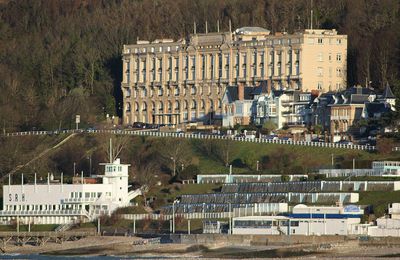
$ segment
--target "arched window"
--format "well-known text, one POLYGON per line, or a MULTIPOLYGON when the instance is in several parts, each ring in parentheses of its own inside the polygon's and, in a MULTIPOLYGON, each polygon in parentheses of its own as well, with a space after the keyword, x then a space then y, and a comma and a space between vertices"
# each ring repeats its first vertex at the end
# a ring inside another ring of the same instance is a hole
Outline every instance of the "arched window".
POLYGON ((163 111, 163 103, 161 100, 159 103, 159 111, 163 111))
POLYGON ((203 100, 201 100, 200 104, 200 108, 203 109, 205 109, 205 101, 203 100))
POLYGON ((139 105, 136 101, 135 104, 135 111, 139 111, 139 105))
POLYGON ((142 111, 147 111, 147 104, 148 103, 144 102, 142 104, 142 111))
POLYGON ((171 111, 172 109, 172 105, 171 101, 168 101, 167 105, 168 103, 168 111, 171 111))
POLYGON ((126 111, 129 112, 131 111, 131 105, 129 101, 126 106, 126 111))
POLYGON ((214 104, 213 100, 209 100, 210 108, 210 109, 214 109, 214 104))
POLYGON ((153 113, 155 111, 156 107, 156 105, 154 101, 153 100, 151 104, 152 104, 151 110, 152 108, 153 113))
POLYGON ((186 100, 184 100, 184 109, 188 109, 188 101, 186 100))
POLYGON ((192 104, 191 107, 192 109, 196 109, 197 105, 196 101, 194 100, 192 100, 192 104))
POLYGON ((179 101, 175 101, 175 110, 179 110, 180 108, 180 106, 179 101))
POLYGON ((196 95, 196 87, 193 85, 191 88, 191 95, 196 95))
POLYGON ((222 106, 222 100, 220 99, 218 99, 218 108, 221 108, 222 106))

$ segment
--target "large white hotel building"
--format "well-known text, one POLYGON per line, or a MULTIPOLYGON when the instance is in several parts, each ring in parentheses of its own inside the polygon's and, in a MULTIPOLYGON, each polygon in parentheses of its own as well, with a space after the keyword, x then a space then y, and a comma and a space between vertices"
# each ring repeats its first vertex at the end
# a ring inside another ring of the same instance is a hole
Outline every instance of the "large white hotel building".
POLYGON ((176 124, 195 121, 211 122, 215 119, 220 118, 223 109, 222 97, 227 86, 236 85, 240 83, 253 86, 264 80, 271 80, 276 89, 300 89, 306 91, 317 90, 321 92, 332 90, 338 90, 346 86, 347 35, 338 35, 336 30, 306 30, 292 34, 282 33, 271 34, 269 30, 257 27, 244 27, 232 32, 201 33, 193 34, 187 39, 182 39, 175 41, 168 39, 156 40, 152 42, 146 41, 139 41, 135 44, 124 45, 122 54, 123 66, 123 77, 121 85, 124 103, 123 112, 123 124, 130 124, 140 122, 159 124, 176 124))

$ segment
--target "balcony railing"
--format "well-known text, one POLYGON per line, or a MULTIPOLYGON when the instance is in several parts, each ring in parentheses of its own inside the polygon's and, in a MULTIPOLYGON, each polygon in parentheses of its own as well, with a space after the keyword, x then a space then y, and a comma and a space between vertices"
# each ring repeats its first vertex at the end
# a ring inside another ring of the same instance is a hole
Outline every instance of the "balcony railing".
POLYGON ((348 116, 331 116, 331 120, 348 120, 351 118, 348 116))
POLYGON ((0 216, 31 216, 50 215, 84 215, 87 213, 86 210, 74 210, 70 209, 72 210, 33 210, 13 211, 0 211, 0 216))
POLYGON ((83 203, 90 202, 94 202, 99 198, 67 198, 62 200, 63 203, 83 203))

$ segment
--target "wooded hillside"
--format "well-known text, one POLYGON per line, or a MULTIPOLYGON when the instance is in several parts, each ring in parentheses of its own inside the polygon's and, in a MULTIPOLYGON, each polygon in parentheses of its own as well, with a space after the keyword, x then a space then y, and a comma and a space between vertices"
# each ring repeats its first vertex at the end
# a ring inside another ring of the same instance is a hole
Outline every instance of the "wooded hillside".
MULTIPOLYGON (((219 19, 221 30, 227 30, 230 18, 234 29, 244 26, 259 26, 267 28, 274 32, 284 30, 290 32, 308 27, 310 22, 310 0, 304 0, 200 0, 138 0, 134 1, 114 0, 70 0, 66 1, 48 0, 5 0, 0 2, 0 86, 1 90, 0 103, 0 117, 1 127, 7 130, 40 128, 53 129, 70 127, 76 113, 80 113, 83 122, 94 122, 102 119, 107 112, 111 115, 120 113, 121 50, 123 44, 135 42, 137 38, 151 40, 162 37, 175 38, 186 37, 193 29, 193 22, 197 21, 197 32, 203 32, 206 19, 209 25, 209 31, 215 31, 219 19)), ((387 81, 395 87, 395 93, 399 87, 400 5, 399 0, 314 0, 314 28, 336 28, 340 33, 349 35, 348 58, 348 85, 359 83, 364 84, 368 77, 375 88, 381 88, 387 81)))

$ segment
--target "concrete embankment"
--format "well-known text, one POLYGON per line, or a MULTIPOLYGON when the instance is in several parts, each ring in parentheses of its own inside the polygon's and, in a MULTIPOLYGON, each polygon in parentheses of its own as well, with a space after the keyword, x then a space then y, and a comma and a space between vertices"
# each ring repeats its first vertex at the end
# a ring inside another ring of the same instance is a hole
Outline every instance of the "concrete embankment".
POLYGON ((162 242, 189 244, 216 244, 239 245, 263 246, 278 245, 314 244, 318 244, 341 243, 356 239, 343 236, 307 236, 299 235, 291 236, 269 235, 271 236, 263 235, 237 235, 215 234, 193 234, 189 235, 185 234, 176 234, 172 235, 162 235, 162 242))

